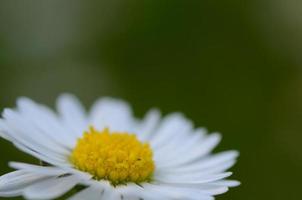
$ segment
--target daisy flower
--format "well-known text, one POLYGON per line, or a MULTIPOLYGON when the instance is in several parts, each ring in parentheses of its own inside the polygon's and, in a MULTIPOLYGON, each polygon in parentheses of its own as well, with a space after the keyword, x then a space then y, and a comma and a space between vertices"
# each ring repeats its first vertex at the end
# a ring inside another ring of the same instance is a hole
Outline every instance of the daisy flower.
POLYGON ((93 105, 90 111, 86 112, 82 105, 74 96, 66 94, 58 97, 56 112, 27 98, 18 98, 16 109, 4 109, 0 123, 0 133, 1 137, 11 142, 20 150, 40 160, 40 164, 30 164, 18 162, 10 162, 9 165, 16 170, 0 177, 0 196, 7 197, 22 196, 26 199, 55 199, 67 193, 71 195, 67 198, 71 200, 170 200, 178 199, 195 200, 213 200, 215 195, 224 193, 231 187, 238 186, 239 182, 226 179, 233 173, 225 171, 235 164, 238 155, 238 151, 230 151, 214 154, 210 153, 220 141, 221 137, 218 133, 208 134, 204 128, 194 128, 192 122, 179 113, 175 113, 162 117, 157 109, 152 109, 141 120, 134 117, 130 106, 123 101, 110 98, 102 98, 93 105), (73 188, 77 192, 69 193, 73 188))

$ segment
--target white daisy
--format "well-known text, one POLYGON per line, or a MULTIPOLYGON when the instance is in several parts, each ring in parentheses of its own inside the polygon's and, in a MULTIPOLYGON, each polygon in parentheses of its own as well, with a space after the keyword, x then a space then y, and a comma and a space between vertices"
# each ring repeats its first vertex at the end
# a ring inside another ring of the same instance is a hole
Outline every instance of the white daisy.
POLYGON ((5 109, 0 120, 0 135, 7 140, 11 141, 18 149, 35 157, 41 161, 41 165, 36 165, 17 162, 11 162, 10 166, 17 170, 0 177, 0 196, 5 197, 22 196, 26 199, 53 199, 61 196, 78 185, 84 186, 68 199, 73 200, 101 200, 162 200, 182 199, 191 200, 211 200, 216 195, 224 193, 231 187, 238 186, 239 182, 225 179, 232 174, 226 171, 235 164, 238 155, 238 151, 229 151, 211 155, 212 150, 219 142, 221 138, 220 134, 207 134, 204 128, 195 129, 190 121, 181 114, 177 113, 171 114, 161 119, 160 112, 154 109, 148 112, 141 121, 133 117, 130 106, 125 102, 109 98, 100 99, 93 106, 90 112, 86 113, 79 101, 71 95, 61 95, 57 102, 57 113, 46 107, 25 98, 18 99, 16 109, 5 109))

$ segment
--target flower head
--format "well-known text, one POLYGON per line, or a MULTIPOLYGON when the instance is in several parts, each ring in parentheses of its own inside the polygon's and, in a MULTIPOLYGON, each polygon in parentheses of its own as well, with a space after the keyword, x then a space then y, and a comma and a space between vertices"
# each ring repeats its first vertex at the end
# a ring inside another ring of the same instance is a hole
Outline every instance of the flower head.
POLYGON ((58 98, 56 112, 27 98, 19 98, 16 109, 5 109, 0 120, 0 136, 5 139, 11 141, 18 149, 35 157, 48 165, 38 165, 15 162, 10 162, 10 166, 17 170, 0 177, 0 196, 5 197, 22 196, 28 199, 53 199, 61 196, 69 191, 77 185, 81 185, 85 187, 69 198, 71 200, 95 200, 104 199, 108 200, 139 199, 149 200, 168 199, 212 200, 217 195, 226 192, 229 187, 238 186, 239 182, 225 179, 232 174, 226 171, 235 164, 238 155, 238 151, 229 151, 216 154, 211 153, 220 140, 220 133, 208 134, 205 129, 193 127, 192 123, 181 114, 174 113, 162 118, 158 110, 151 109, 141 121, 135 118, 129 105, 122 101, 109 98, 100 99, 93 106, 91 111, 87 113, 78 100, 73 95, 63 95, 58 98))

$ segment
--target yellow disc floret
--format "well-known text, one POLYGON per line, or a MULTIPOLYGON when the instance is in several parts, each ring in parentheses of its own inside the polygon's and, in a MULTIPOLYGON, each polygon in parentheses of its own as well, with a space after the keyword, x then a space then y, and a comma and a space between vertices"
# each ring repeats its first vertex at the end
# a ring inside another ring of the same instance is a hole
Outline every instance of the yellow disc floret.
POLYGON ((89 131, 85 132, 82 138, 78 139, 77 145, 73 150, 70 159, 77 169, 87 172, 93 175, 94 178, 98 180, 108 180, 113 185, 124 184, 128 182, 132 182, 139 183, 149 181, 154 171, 155 167, 153 159, 153 153, 148 143, 143 143, 138 140, 134 134, 115 132, 110 132, 107 128, 102 131, 98 131, 91 127, 89 131))

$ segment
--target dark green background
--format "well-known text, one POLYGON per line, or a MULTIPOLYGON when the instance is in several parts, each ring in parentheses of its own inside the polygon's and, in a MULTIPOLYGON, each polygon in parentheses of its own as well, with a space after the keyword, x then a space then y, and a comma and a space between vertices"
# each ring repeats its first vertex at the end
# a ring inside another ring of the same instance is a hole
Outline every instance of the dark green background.
MULTIPOLYGON (((301 52, 302 26, 301 16, 302 4, 295 1, 267 0, 182 0, 117 0, 113 1, 0 1, 0 108, 13 107, 18 96, 27 96, 50 106, 54 105, 55 98, 62 92, 70 92, 78 95, 87 107, 99 96, 112 96, 125 99, 132 104, 136 114, 140 116, 151 107, 159 107, 164 114, 175 111, 181 111, 194 121, 197 126, 206 126, 209 130, 222 132, 224 139, 217 150, 238 149, 241 153, 238 164, 231 170, 235 172, 233 178, 241 181, 243 185, 216 199, 224 200, 299 199, 298 193, 301 188, 302 151, 301 147, 302 131, 302 58, 301 52)), ((37 162, 20 152, 7 142, 1 140, 0 174, 8 172, 7 162, 11 160, 37 162)))

